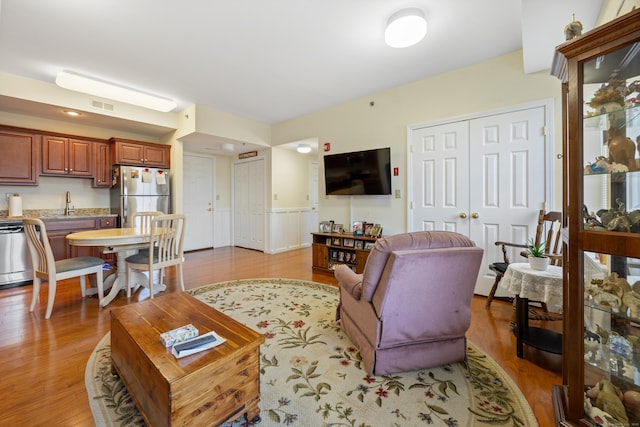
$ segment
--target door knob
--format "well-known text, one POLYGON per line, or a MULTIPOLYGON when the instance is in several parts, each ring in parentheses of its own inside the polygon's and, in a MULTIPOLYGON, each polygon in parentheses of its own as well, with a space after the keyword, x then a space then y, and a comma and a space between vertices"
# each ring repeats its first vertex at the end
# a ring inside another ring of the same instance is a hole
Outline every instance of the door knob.
POLYGON ((480 215, 476 212, 473 212, 471 215, 472 218, 477 219, 479 216, 480 215))
POLYGON ((465 212, 461 212, 460 214, 459 212, 459 217, 463 219, 467 218, 467 214, 465 212))
POLYGON ((212 208, 208 208, 208 211, 212 211, 212 208))

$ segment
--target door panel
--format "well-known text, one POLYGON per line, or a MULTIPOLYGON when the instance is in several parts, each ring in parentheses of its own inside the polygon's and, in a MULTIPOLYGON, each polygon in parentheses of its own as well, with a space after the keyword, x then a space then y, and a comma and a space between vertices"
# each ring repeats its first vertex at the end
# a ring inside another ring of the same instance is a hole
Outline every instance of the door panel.
POLYGON ((188 220, 186 224, 184 246, 186 251, 213 247, 214 237, 213 227, 214 211, 213 205, 215 184, 214 179, 214 158, 184 155, 184 211, 188 220))
POLYGON ((469 160, 469 130, 467 122, 458 122, 450 124, 440 125, 416 130, 414 134, 413 155, 413 172, 412 176, 414 193, 413 230, 446 230, 457 231, 468 236, 468 221, 460 217, 460 213, 468 211, 469 180, 468 176, 469 160))
POLYGON ((264 251, 266 193, 265 159, 258 159, 246 162, 233 164, 233 199, 234 245, 264 251))
MULTIPOLYGON (((503 259, 500 248, 495 246, 494 242, 499 240, 524 244, 529 238, 534 236, 538 213, 545 201, 545 138, 543 130, 545 123, 544 107, 530 109, 488 116, 470 120, 470 157, 479 161, 470 163, 469 173, 471 182, 481 182, 482 184, 469 193, 471 212, 469 237, 478 245, 485 249, 481 272, 476 288, 476 293, 487 295, 495 278, 487 265, 503 259)), ((510 259, 513 263, 525 261, 519 254, 521 250, 511 250, 510 259)))

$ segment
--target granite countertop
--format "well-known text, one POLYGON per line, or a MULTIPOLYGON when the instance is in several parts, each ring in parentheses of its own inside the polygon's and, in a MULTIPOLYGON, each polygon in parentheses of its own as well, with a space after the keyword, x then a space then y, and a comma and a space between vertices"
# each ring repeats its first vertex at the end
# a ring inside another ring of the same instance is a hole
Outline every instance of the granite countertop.
POLYGON ((23 218, 39 218, 44 221, 49 220, 67 220, 82 219, 100 217, 119 217, 115 214, 111 214, 109 208, 76 208, 74 215, 64 215, 64 210, 23 210, 23 217, 8 217, 8 211, 0 211, 0 223, 12 222, 19 221, 23 218))

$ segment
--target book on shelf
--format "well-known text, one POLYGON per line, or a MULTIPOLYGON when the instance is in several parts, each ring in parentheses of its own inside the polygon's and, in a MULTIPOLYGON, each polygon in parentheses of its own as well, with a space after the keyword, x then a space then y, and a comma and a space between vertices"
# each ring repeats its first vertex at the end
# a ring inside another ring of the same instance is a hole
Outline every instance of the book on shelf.
POLYGON ((224 343, 227 340, 221 337, 213 331, 212 331, 193 338, 179 342, 173 346, 172 353, 176 358, 180 358, 213 348, 224 343))

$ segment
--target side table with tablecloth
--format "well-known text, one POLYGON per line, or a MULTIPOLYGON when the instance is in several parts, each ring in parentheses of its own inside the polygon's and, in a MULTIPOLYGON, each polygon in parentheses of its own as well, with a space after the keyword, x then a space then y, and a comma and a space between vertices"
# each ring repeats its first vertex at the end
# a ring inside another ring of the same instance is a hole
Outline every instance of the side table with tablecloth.
POLYGON ((561 266, 549 266, 546 271, 533 270, 528 263, 511 263, 507 269, 500 283, 501 287, 514 294, 516 299, 516 326, 514 331, 517 339, 517 354, 521 359, 523 355, 523 343, 547 352, 562 354, 562 336, 557 332, 542 328, 528 326, 528 300, 545 302, 549 311, 562 314, 563 304, 563 271, 561 266))

